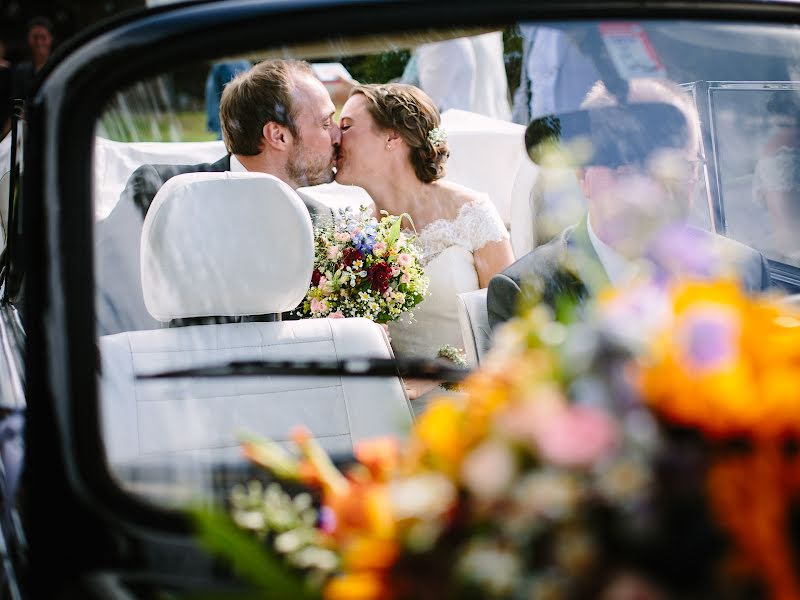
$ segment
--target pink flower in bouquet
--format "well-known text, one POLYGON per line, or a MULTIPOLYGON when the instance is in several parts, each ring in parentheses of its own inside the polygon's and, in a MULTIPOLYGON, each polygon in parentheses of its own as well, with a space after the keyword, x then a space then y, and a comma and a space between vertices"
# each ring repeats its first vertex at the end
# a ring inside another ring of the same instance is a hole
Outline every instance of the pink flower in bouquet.
POLYGON ((340 256, 341 252, 340 248, 337 246, 332 246, 328 248, 327 254, 327 258, 331 260, 335 260, 340 256))
POLYGON ((565 466, 578 466, 589 465, 609 452, 617 441, 617 432, 611 419, 601 412, 585 407, 573 406, 557 412, 546 422, 542 422, 536 431, 536 439, 538 448, 543 457, 553 463, 565 466))
POLYGON ((391 273, 392 277, 396 277, 400 275, 402 271, 399 266, 392 266, 391 269, 391 273))
POLYGON ((387 248, 387 244, 383 242, 377 242, 372 246, 372 251, 375 256, 379 257, 383 256, 386 252, 387 248))
POLYGON ((401 267, 405 268, 411 266, 413 262, 413 258, 410 254, 406 253, 402 253, 397 256, 397 262, 401 267))
POLYGON ((350 233, 346 232, 336 232, 334 235, 335 240, 341 242, 348 242, 352 239, 350 233))
POLYGON ((391 269, 386 262, 381 261, 370 266, 367 271, 367 277, 371 284, 371 288, 382 293, 386 292, 389 287, 389 281, 391 277, 391 269))
POLYGON ((325 312, 328 308, 328 303, 324 300, 320 300, 316 298, 312 298, 310 306, 311 306, 311 311, 316 313, 320 313, 325 312))
POLYGON ((406 272, 401 275, 400 279, 401 283, 406 283, 406 284, 410 282, 411 278, 410 274, 406 272))
POLYGON ((328 315, 328 318, 334 319, 338 319, 345 318, 343 313, 339 310, 336 311, 328 315))

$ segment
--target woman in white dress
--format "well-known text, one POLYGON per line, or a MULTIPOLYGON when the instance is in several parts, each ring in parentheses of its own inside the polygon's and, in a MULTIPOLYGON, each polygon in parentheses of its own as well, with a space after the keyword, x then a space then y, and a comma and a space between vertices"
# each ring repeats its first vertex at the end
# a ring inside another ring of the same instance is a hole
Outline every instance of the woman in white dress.
POLYGON ((443 345, 464 346, 457 315, 457 294, 486 287, 491 277, 512 263, 514 259, 505 225, 488 196, 442 179, 448 154, 446 135, 440 128, 440 115, 431 99, 420 89, 407 84, 357 85, 341 111, 340 124, 342 135, 336 178, 338 183, 361 186, 373 197, 377 210, 396 215, 406 213, 411 216, 421 245, 423 266, 430 280, 429 295, 414 311, 414 323, 406 320, 390 324, 390 333, 396 356, 433 358, 443 345))

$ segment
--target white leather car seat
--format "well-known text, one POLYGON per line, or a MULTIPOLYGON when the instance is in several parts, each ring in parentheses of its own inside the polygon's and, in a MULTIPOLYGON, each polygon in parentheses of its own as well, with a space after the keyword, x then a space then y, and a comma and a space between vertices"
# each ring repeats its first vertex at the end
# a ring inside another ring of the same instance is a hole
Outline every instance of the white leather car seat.
MULTIPOLYGON (((412 414, 404 386, 398 378, 280 377, 264 376, 141 380, 136 375, 226 363, 233 360, 292 359, 340 360, 365 357, 392 358, 392 350, 382 328, 364 318, 198 325, 121 333, 100 338, 102 425, 108 460, 124 481, 124 469, 150 465, 185 473, 187 465, 206 465, 210 462, 240 462, 239 435, 245 431, 285 441, 293 425, 304 424, 329 452, 350 452, 354 442, 377 435, 403 434, 411 424, 412 414)), ((313 237, 310 216, 296 193, 281 181, 268 175, 244 173, 193 173, 174 177, 159 191, 147 215, 142 232, 142 282, 146 307, 160 321, 193 317, 281 313, 292 309, 301 301, 309 285, 313 264, 313 237)))
POLYGON ((491 344, 491 331, 488 318, 487 299, 487 289, 483 288, 475 291, 458 294, 458 316, 464 342, 464 348, 469 368, 479 367, 491 344))

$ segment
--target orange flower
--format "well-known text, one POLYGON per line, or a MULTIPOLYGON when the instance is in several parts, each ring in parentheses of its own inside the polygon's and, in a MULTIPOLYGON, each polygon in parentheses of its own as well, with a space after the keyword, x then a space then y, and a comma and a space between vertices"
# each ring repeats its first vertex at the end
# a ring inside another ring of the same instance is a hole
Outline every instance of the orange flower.
POLYGON ((644 361, 639 375, 643 395, 648 403, 666 419, 688 426, 695 426, 713 436, 749 435, 759 437, 800 431, 800 398, 795 383, 800 375, 800 320, 794 312, 769 298, 747 298, 733 282, 687 283, 677 288, 673 296, 674 320, 667 324, 644 361))
POLYGON ((392 437, 382 437, 359 442, 355 448, 356 459, 368 469, 372 478, 377 481, 387 481, 391 474, 396 471, 399 465, 400 453, 400 447, 397 439, 392 437))
POLYGON ((453 477, 457 473, 466 450, 466 441, 463 434, 464 430, 464 411, 451 400, 443 399, 435 402, 425 411, 414 428, 412 444, 418 445, 415 453, 432 465, 453 477))
POLYGON ((323 599, 328 600, 384 600, 391 597, 391 591, 384 577, 376 572, 367 571, 346 574, 332 578, 326 584, 323 591, 323 599))

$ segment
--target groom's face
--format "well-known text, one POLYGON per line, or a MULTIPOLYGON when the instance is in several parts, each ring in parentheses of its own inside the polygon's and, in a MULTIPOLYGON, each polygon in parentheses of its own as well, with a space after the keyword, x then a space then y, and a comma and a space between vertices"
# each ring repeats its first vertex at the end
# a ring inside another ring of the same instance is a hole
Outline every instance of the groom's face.
POLYGON ((321 82, 312 77, 302 76, 296 80, 293 101, 298 109, 296 114, 297 134, 293 139, 287 160, 286 171, 297 187, 316 185, 333 181, 336 157, 340 140, 340 129, 333 119, 335 108, 327 91, 321 82))

